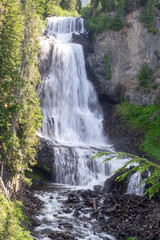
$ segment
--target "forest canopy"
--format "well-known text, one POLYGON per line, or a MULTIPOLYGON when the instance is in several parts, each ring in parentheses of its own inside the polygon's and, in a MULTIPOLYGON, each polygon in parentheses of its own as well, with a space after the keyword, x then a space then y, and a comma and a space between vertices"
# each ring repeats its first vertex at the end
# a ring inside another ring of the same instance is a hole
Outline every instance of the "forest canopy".
POLYGON ((155 34, 158 32, 155 28, 155 18, 159 12, 160 8, 160 4, 159 0, 91 0, 90 4, 83 8, 81 14, 85 17, 86 21, 86 26, 91 32, 96 33, 100 33, 104 31, 106 29, 111 29, 115 31, 119 31, 123 26, 131 27, 130 26, 125 20, 125 15, 136 9, 141 9, 140 17, 140 21, 144 23, 145 27, 147 27, 149 31, 155 34))

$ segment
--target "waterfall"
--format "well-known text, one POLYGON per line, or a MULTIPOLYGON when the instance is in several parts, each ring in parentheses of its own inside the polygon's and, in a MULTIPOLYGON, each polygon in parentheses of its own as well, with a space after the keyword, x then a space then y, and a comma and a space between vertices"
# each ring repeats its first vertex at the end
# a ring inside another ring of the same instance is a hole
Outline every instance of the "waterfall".
POLYGON ((60 34, 77 33, 84 33, 84 23, 83 25, 84 20, 83 18, 71 17, 50 17, 48 18, 47 19, 47 26, 46 28, 48 32, 52 35, 56 34, 60 34))
MULTIPOLYGON (((40 64, 41 82, 38 87, 37 91, 40 99, 40 105, 43 117, 42 126, 38 134, 42 137, 50 140, 51 146, 53 142, 53 169, 54 183, 59 183, 55 185, 51 183, 45 188, 45 192, 38 192, 40 198, 44 203, 43 211, 37 217, 42 224, 34 230, 39 233, 37 239, 46 240, 51 240, 49 233, 71 231, 77 239, 91 239, 95 240, 112 239, 116 239, 104 232, 98 220, 94 219, 90 212, 84 212, 78 217, 72 212, 64 212, 63 202, 67 200, 68 189, 73 190, 73 186, 80 186, 80 188, 92 188, 94 185, 101 184, 126 162, 126 159, 113 159, 107 163, 99 164, 104 160, 103 156, 100 161, 96 160, 90 160, 91 157, 99 152, 110 152, 115 150, 107 143, 107 139, 103 133, 103 113, 93 86, 89 81, 86 74, 83 50, 82 45, 71 43, 72 33, 79 34, 84 33, 83 18, 75 18, 51 17, 47 19, 47 25, 45 33, 48 35, 42 37, 40 43, 41 50, 39 58, 40 64), (68 229, 68 223, 72 226, 72 228, 68 229), (73 185, 71 186, 65 186, 60 184, 73 185), (84 219, 88 225, 85 224, 84 219)), ((66 208, 70 209, 69 204, 66 208)), ((130 192, 130 185, 128 190, 130 192)))
POLYGON ((145 184, 143 184, 139 185, 142 181, 142 180, 141 176, 139 172, 137 172, 132 175, 128 185, 127 192, 128 194, 132 194, 141 195, 144 193, 145 188, 145 184), (139 186, 137 186, 138 184, 139 186))
MULTIPOLYGON (((103 113, 99 104, 96 93, 93 86, 87 78, 83 49, 80 44, 71 43, 72 33, 77 34, 84 33, 83 18, 77 18, 51 17, 47 19, 47 26, 46 28, 48 36, 41 39, 40 44, 41 49, 40 58, 40 70, 42 79, 42 83, 39 85, 38 92, 43 119, 42 127, 39 133, 42 137, 55 141, 57 146, 53 148, 54 154, 54 182, 73 185, 81 185, 85 186, 91 183, 102 183, 107 177, 113 173, 107 169, 117 169, 119 165, 115 163, 111 168, 111 163, 101 164, 95 160, 90 160, 91 156, 101 151, 111 151, 110 147, 107 143, 107 139, 103 133, 103 113)), ((125 160, 119 160, 119 164, 125 160)))

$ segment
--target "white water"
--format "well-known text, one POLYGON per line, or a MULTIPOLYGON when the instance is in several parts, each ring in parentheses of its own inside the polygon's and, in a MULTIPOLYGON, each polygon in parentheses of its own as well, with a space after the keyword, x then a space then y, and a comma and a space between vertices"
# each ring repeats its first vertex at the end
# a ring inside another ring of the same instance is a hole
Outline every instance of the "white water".
MULTIPOLYGON (((42 136, 48 138, 55 139, 62 144, 70 145, 70 144, 102 146, 105 141, 102 129, 103 129, 102 122, 103 119, 102 112, 98 103, 96 94, 94 88, 88 80, 86 75, 84 58, 82 46, 78 44, 68 43, 61 43, 59 40, 54 46, 52 50, 52 57, 50 65, 50 71, 44 79, 38 91, 41 103, 42 113, 44 117, 42 129, 42 136)), ((56 40, 61 33, 67 40, 72 32, 79 33, 84 31, 82 18, 58 18, 54 17, 47 20, 47 28, 50 35, 56 34, 56 40)), ((50 41, 47 45, 46 41, 41 41, 41 47, 44 55, 48 52, 50 41)), ((42 57, 47 58, 47 55, 42 57)))
POLYGON ((77 18, 51 17, 47 19, 47 30, 49 37, 41 39, 40 44, 41 50, 40 59, 42 67, 41 69, 42 82, 38 88, 38 92, 42 114, 44 118, 41 130, 39 133, 41 137, 52 140, 57 146, 53 148, 54 154, 54 168, 55 182, 65 184, 87 186, 92 186, 97 183, 101 183, 123 164, 126 160, 125 159, 115 160, 105 164, 99 164, 104 159, 97 161, 91 161, 90 157, 101 151, 115 151, 107 142, 107 138, 103 135, 103 114, 100 106, 93 86, 87 78, 83 50, 82 45, 71 43, 72 33, 77 34, 84 33, 83 18, 77 18))
MULTIPOLYGON (((64 209, 64 203, 67 199, 68 192, 75 189, 65 186, 65 188, 59 185, 53 185, 49 184, 45 186, 46 190, 45 192, 38 191, 37 193, 39 198, 44 202, 43 210, 36 218, 43 223, 35 229, 33 233, 38 233, 37 240, 49 240, 52 238, 47 237, 47 234, 55 232, 71 232, 75 239, 82 240, 102 240, 106 239, 115 240, 117 239, 108 234, 101 231, 96 232, 97 225, 99 224, 98 221, 91 216, 92 208, 90 207, 85 207, 83 212, 83 209, 78 217, 74 215, 74 208, 72 208, 72 203, 68 205, 69 212, 65 212, 66 206, 64 209), (69 223, 72 227, 68 230, 66 227, 69 223)), ((70 239, 69 237, 65 239, 70 239)))
POLYGON ((133 174, 130 179, 127 190, 127 193, 130 194, 142 195, 144 192, 145 188, 145 184, 143 184, 139 186, 136 185, 139 185, 142 181, 142 180, 141 176, 139 172, 137 172, 133 174))
POLYGON ((106 164, 100 165, 99 161, 91 161, 90 157, 100 151, 111 151, 111 146, 107 144, 107 140, 103 133, 103 114, 96 95, 93 85, 88 81, 85 68, 85 63, 82 45, 71 43, 72 33, 79 34, 84 32, 83 22, 83 18, 74 18, 52 17, 47 19, 47 31, 50 37, 47 40, 42 38, 41 43, 40 41, 41 51, 40 58, 43 63, 42 82, 39 87, 38 92, 40 99, 40 105, 44 119, 42 124, 42 128, 39 134, 43 137, 56 142, 58 146, 53 149, 54 155, 55 182, 73 185, 79 185, 86 186, 87 184, 92 185, 97 180, 99 183, 104 181, 106 175, 110 176, 111 172, 110 171, 106 173, 106 164))

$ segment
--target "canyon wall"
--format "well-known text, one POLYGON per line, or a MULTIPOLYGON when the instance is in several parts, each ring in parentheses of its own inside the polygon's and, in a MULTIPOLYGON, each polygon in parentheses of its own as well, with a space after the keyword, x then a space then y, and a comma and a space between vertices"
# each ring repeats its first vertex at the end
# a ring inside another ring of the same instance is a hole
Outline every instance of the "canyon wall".
POLYGON ((158 97, 160 90, 160 66, 159 62, 160 50, 160 17, 157 17, 156 22, 156 28, 158 29, 158 33, 154 35, 153 33, 149 32, 139 20, 139 12, 138 10, 131 13, 126 16, 126 21, 129 23, 130 27, 124 27, 118 32, 107 30, 102 33, 97 35, 94 40, 94 48, 93 52, 86 57, 86 64, 89 78, 96 86, 100 95, 103 94, 107 96, 112 100, 118 103, 122 100, 127 99, 131 103, 143 105, 146 104, 152 104, 158 97), (150 90, 146 90, 144 87, 138 86, 140 85, 138 77, 140 71, 143 64, 146 64, 154 73, 152 77, 154 79, 150 86, 150 90), (106 53, 108 54, 109 58, 109 64, 111 71, 112 78, 107 81, 105 70, 103 58, 106 53))

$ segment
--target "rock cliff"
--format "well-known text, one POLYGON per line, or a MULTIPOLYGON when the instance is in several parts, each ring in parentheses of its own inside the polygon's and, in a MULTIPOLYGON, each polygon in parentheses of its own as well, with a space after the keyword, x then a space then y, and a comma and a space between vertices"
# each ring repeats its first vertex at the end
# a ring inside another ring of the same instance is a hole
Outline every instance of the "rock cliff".
POLYGON ((124 27, 118 32, 107 30, 100 34, 95 37, 94 52, 89 55, 86 60, 87 69, 90 80, 95 83, 98 89, 99 95, 103 94, 118 103, 123 99, 127 99, 130 103, 139 104, 152 104, 158 97, 160 90, 160 67, 159 63, 160 49, 160 17, 157 17, 156 22, 156 28, 158 29, 158 33, 154 35, 153 33, 149 32, 139 20, 139 12, 138 10, 131 13, 126 16, 126 21, 129 23, 130 27, 124 27), (153 70, 153 83, 148 90, 141 86, 139 88, 139 82, 138 77, 141 68, 144 63, 153 70), (112 78, 108 81, 106 77, 104 65, 103 58, 106 53, 109 55, 109 66, 110 64, 112 78))

